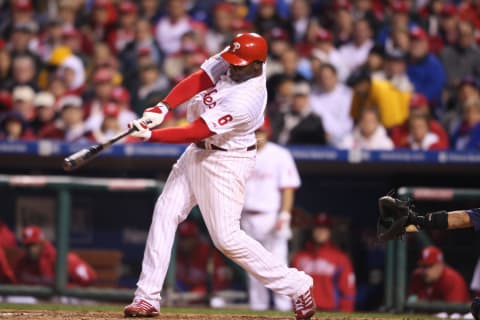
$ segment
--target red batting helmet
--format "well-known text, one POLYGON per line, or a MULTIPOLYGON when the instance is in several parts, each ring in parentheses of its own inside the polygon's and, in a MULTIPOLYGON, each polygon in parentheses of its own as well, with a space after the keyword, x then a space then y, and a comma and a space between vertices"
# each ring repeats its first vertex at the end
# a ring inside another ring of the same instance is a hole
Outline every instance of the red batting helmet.
POLYGON ((245 66, 253 62, 258 61, 265 62, 267 57, 267 43, 265 39, 258 34, 254 33, 242 33, 234 37, 230 43, 228 50, 222 53, 221 57, 229 63, 236 66, 245 66))

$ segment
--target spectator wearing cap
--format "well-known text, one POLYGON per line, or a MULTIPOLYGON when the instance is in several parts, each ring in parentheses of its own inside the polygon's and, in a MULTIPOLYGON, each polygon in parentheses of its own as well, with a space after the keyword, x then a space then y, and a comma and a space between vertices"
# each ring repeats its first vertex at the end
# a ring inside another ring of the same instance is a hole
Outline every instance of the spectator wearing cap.
MULTIPOLYGON (((94 77, 97 71, 103 69, 110 69, 113 84, 118 85, 122 84, 123 79, 121 71, 120 73, 121 67, 119 61, 116 55, 113 54, 110 48, 106 42, 99 42, 95 44, 94 51, 89 64, 90 76, 94 77)), ((96 80, 92 78, 93 82, 96 80)))
POLYGON ((450 107, 442 114, 442 119, 448 131, 452 134, 461 124, 463 116, 463 112, 464 106, 468 100, 475 99, 480 99, 480 81, 473 77, 469 75, 461 79, 456 91, 455 95, 451 99, 446 107, 450 107))
MULTIPOLYGON (((15 266, 14 270, 18 283, 32 285, 54 285, 55 275, 56 250, 50 241, 46 239, 40 227, 35 225, 30 225, 22 228, 22 243, 25 249, 25 253, 20 257, 15 266)), ((97 274, 89 264, 83 260, 76 254, 72 253, 68 253, 67 258, 67 264, 68 284, 71 286, 87 286, 95 282, 97 278, 97 274)))
POLYGON ((465 21, 467 21, 473 24, 473 25, 480 26, 480 6, 477 2, 473 1, 463 1, 458 4, 458 13, 460 20, 465 21))
POLYGON ((220 2, 215 5, 213 11, 212 16, 212 27, 206 31, 205 40, 205 47, 209 54, 212 55, 220 51, 228 45, 228 41, 232 36, 232 26, 231 22, 234 17, 234 7, 230 3, 224 2, 220 2))
POLYGON ((337 71, 333 65, 329 64, 322 64, 315 72, 315 79, 314 90, 310 98, 312 111, 321 118, 327 136, 327 140, 330 145, 334 145, 352 130, 353 123, 350 115, 350 111, 352 99, 352 90, 339 81, 337 77, 337 71))
POLYGON ((13 95, 12 93, 13 101, 13 106, 12 110, 19 112, 24 120, 28 122, 32 121, 35 115, 35 112, 33 103, 35 96, 35 92, 31 87, 27 86, 16 86, 13 90, 13 95))
POLYGON ((53 78, 60 77, 57 73, 59 67, 64 60, 71 55, 72 55, 72 51, 66 46, 61 45, 54 48, 44 66, 41 70, 38 76, 38 81, 39 87, 43 89, 48 87, 53 78))
POLYGON ((383 46, 376 44, 370 50, 366 59, 365 63, 356 70, 361 69, 368 70, 369 73, 373 75, 377 72, 379 72, 383 71, 383 67, 385 55, 385 51, 383 46))
POLYGON ((387 39, 384 46, 385 52, 393 54, 399 54, 407 55, 409 51, 410 45, 410 39, 409 34, 407 29, 399 29, 392 30, 390 35, 387 39))
POLYGON ((437 246, 427 246, 422 249, 420 257, 417 264, 418 267, 412 272, 407 294, 410 301, 422 300, 427 301, 439 301, 453 303, 465 303, 470 302, 469 293, 465 281, 460 273, 444 262, 443 252, 437 246))
POLYGON ((410 10, 409 5, 412 4, 407 1, 399 0, 395 0, 390 2, 390 6, 387 8, 390 19, 383 19, 388 23, 382 27, 376 35, 376 42, 380 44, 385 45, 388 39, 392 34, 396 30, 407 30, 415 25, 410 19, 410 10))
POLYGON ((472 97, 467 100, 463 106, 463 120, 462 122, 455 131, 452 137, 452 144, 456 150, 480 150, 480 99, 472 97))
POLYGON ((293 97, 290 109, 285 113, 281 114, 272 120, 274 126, 278 130, 271 139, 283 145, 288 144, 322 145, 326 144, 326 136, 323 124, 321 118, 312 111, 310 101, 311 88, 308 82, 301 81, 296 83, 293 89, 293 97))
POLYGON ((113 82, 114 78, 114 73, 112 69, 107 67, 103 67, 96 70, 93 76, 93 96, 91 100, 86 103, 85 108, 86 126, 90 129, 94 131, 98 130, 100 128, 103 118, 103 105, 111 101, 113 90, 115 86, 113 82))
POLYGON ((117 11, 115 5, 112 0, 94 0, 91 14, 91 18, 90 25, 92 29, 91 35, 93 42, 102 42, 106 41, 107 36, 109 32, 113 29, 117 19, 117 11))
POLYGON ((32 129, 38 134, 44 128, 52 125, 55 120, 56 115, 55 104, 55 98, 53 94, 47 91, 44 91, 37 93, 34 99, 35 113, 35 117, 31 124, 32 129))
POLYGON ((408 104, 410 97, 410 93, 414 91, 414 87, 408 76, 406 72, 407 68, 407 58, 406 54, 399 51, 387 52, 385 56, 385 60, 383 66, 383 70, 372 74, 373 79, 378 79, 385 80, 387 81, 398 90, 403 93, 401 96, 403 99, 402 103, 408 104))
POLYGON ((232 269, 228 267, 223 256, 204 239, 195 222, 188 219, 178 226, 178 244, 175 259, 176 257, 176 290, 183 292, 190 292, 207 294, 209 287, 208 278, 212 279, 211 285, 213 292, 230 288, 232 283, 233 275, 232 269), (213 265, 213 274, 209 274, 208 266, 211 262, 213 265))
POLYGON ((446 83, 446 76, 444 67, 440 61, 436 56, 429 52, 429 47, 428 36, 422 28, 418 27, 414 27, 409 30, 410 41, 409 59, 407 69, 407 73, 415 88, 415 91, 421 93, 426 96, 429 102, 434 108, 438 106, 441 100, 442 91, 446 83))
POLYGON ((1 119, 0 128, 0 140, 7 140, 11 141, 22 140, 32 140, 35 138, 33 133, 28 124, 25 120, 20 112, 16 111, 10 111, 5 113, 1 119))
MULTIPOLYGON (((423 121, 418 119, 419 118, 428 120, 426 126, 429 130, 426 132, 436 136, 437 141, 431 145, 427 149, 444 150, 449 148, 449 136, 442 124, 431 116, 430 108, 427 100, 425 96, 419 93, 413 93, 409 101, 410 118, 414 117, 418 120, 417 123, 423 121)), ((393 127, 390 132, 390 135, 394 143, 396 148, 410 148, 411 145, 409 136, 411 131, 410 125, 410 121, 406 121, 406 122, 398 126, 393 127)), ((418 137, 423 136, 418 133, 418 137)), ((430 137, 428 141, 433 141, 430 137)), ((420 139, 416 138, 419 142, 420 139)), ((425 129, 425 126, 421 128, 425 129)))
POLYGON ((33 21, 14 23, 12 31, 10 38, 11 51, 13 58, 17 55, 24 54, 29 54, 36 58, 36 62, 40 63, 37 53, 36 47, 37 41, 36 41, 38 30, 38 26, 36 22, 32 20, 33 21))
POLYGON ((447 46, 443 49, 440 55, 441 60, 445 68, 447 77, 447 83, 451 89, 455 90, 455 88, 463 78, 469 75, 480 78, 480 50, 475 43, 475 28, 471 23, 464 21, 458 22, 457 31, 457 40, 455 44, 447 46))
POLYGON ((350 312, 354 311, 354 306, 356 291, 355 276, 351 260, 347 253, 335 246, 332 242, 332 232, 333 226, 332 219, 326 212, 315 215, 312 225, 311 240, 306 243, 305 247, 297 252, 292 259, 292 266, 307 273, 314 278, 314 283, 312 293, 318 310, 327 311, 333 311, 350 312))
POLYGON ((202 23, 196 22, 188 16, 186 5, 185 1, 167 0, 167 14, 160 19, 155 27, 155 37, 162 52, 168 56, 180 51, 181 47, 181 39, 184 34, 192 30, 196 30, 202 32, 207 28, 202 23))
POLYGON ((59 120, 53 124, 42 129, 37 136, 42 139, 47 139, 69 141, 92 141, 93 137, 90 130, 88 130, 83 120, 84 116, 84 112, 81 98, 74 95, 65 95, 58 103, 61 111, 59 120))
POLYGON ((73 25, 63 24, 61 31, 61 45, 62 45, 70 49, 75 56, 79 57, 85 65, 89 60, 90 56, 93 52, 93 44, 82 30, 74 27, 73 25))
MULTIPOLYGON (((117 135, 123 131, 125 127, 122 128, 119 121, 120 108, 116 103, 110 102, 103 105, 103 120, 101 125, 99 129, 93 132, 93 136, 95 140, 100 143, 104 142, 108 140, 117 135)), ((127 139, 125 138, 119 141, 124 143, 127 139)))
MULTIPOLYGON (((267 60, 267 64, 268 66, 266 75, 268 80, 272 75, 278 75, 282 73, 283 67, 281 61, 281 57, 283 53, 292 48, 290 41, 288 32, 284 29, 280 28, 272 28, 268 34, 265 38, 269 44, 269 50, 267 60)), ((305 60, 309 68, 309 61, 305 60)))
POLYGON ((130 122, 138 118, 137 114, 131 110, 130 93, 124 87, 118 86, 112 90, 112 96, 111 100, 117 105, 119 109, 118 120, 121 128, 126 128, 130 122))
POLYGON ((339 49, 339 53, 342 55, 348 69, 349 74, 356 69, 365 63, 368 55, 374 44, 372 37, 372 31, 368 20, 364 19, 357 19, 353 24, 352 40, 343 45, 339 49))
POLYGON ((353 132, 347 135, 338 143, 337 147, 341 149, 370 150, 392 150, 394 147, 393 142, 387 134, 387 132, 380 122, 380 116, 377 108, 371 107, 373 108, 364 108, 361 112, 357 124, 353 130, 353 132))
POLYGON ((130 42, 134 41, 136 33, 136 24, 138 20, 138 8, 135 2, 131 1, 121 1, 118 5, 119 21, 119 25, 114 29, 108 33, 107 37, 107 41, 113 53, 116 54, 120 53, 130 42))
POLYGON ((338 49, 335 48, 333 41, 333 36, 331 32, 327 30, 323 29, 319 29, 316 33, 316 41, 311 52, 311 58, 316 59, 321 63, 327 63, 333 65, 337 71, 337 76, 340 82, 345 82, 345 81, 349 75, 349 70, 346 62, 344 56, 341 55, 338 49))

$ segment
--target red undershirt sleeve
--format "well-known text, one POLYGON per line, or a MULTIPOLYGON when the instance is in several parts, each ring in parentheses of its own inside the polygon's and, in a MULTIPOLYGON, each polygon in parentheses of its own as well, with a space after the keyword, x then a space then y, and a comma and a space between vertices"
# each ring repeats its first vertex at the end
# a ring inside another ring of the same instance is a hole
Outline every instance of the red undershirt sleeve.
POLYGON ((202 68, 187 77, 174 86, 168 94, 162 101, 167 104, 170 108, 174 108, 191 98, 196 94, 213 86, 214 84, 211 79, 206 72, 202 68))
POLYGON ((175 127, 153 130, 149 142, 172 143, 172 144, 177 143, 190 143, 199 141, 209 137, 216 133, 210 131, 210 130, 202 118, 199 118, 192 123, 186 126, 182 127, 175 127))

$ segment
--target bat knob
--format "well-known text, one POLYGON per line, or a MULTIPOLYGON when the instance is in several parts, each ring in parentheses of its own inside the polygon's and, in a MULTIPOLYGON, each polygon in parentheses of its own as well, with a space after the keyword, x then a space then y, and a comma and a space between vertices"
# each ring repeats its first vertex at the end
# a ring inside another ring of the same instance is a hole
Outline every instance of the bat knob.
POLYGON ((72 171, 73 169, 73 161, 67 158, 65 158, 63 162, 63 169, 66 171, 72 171))

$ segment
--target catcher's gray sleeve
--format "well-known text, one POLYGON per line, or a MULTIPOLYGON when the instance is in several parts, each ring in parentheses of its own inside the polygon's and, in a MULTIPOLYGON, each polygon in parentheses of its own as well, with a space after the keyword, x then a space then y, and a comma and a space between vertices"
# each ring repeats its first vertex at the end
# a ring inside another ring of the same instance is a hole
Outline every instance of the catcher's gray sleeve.
POLYGON ((466 211, 469 215, 475 230, 476 232, 480 231, 480 208, 476 208, 474 209, 470 209, 466 211))

